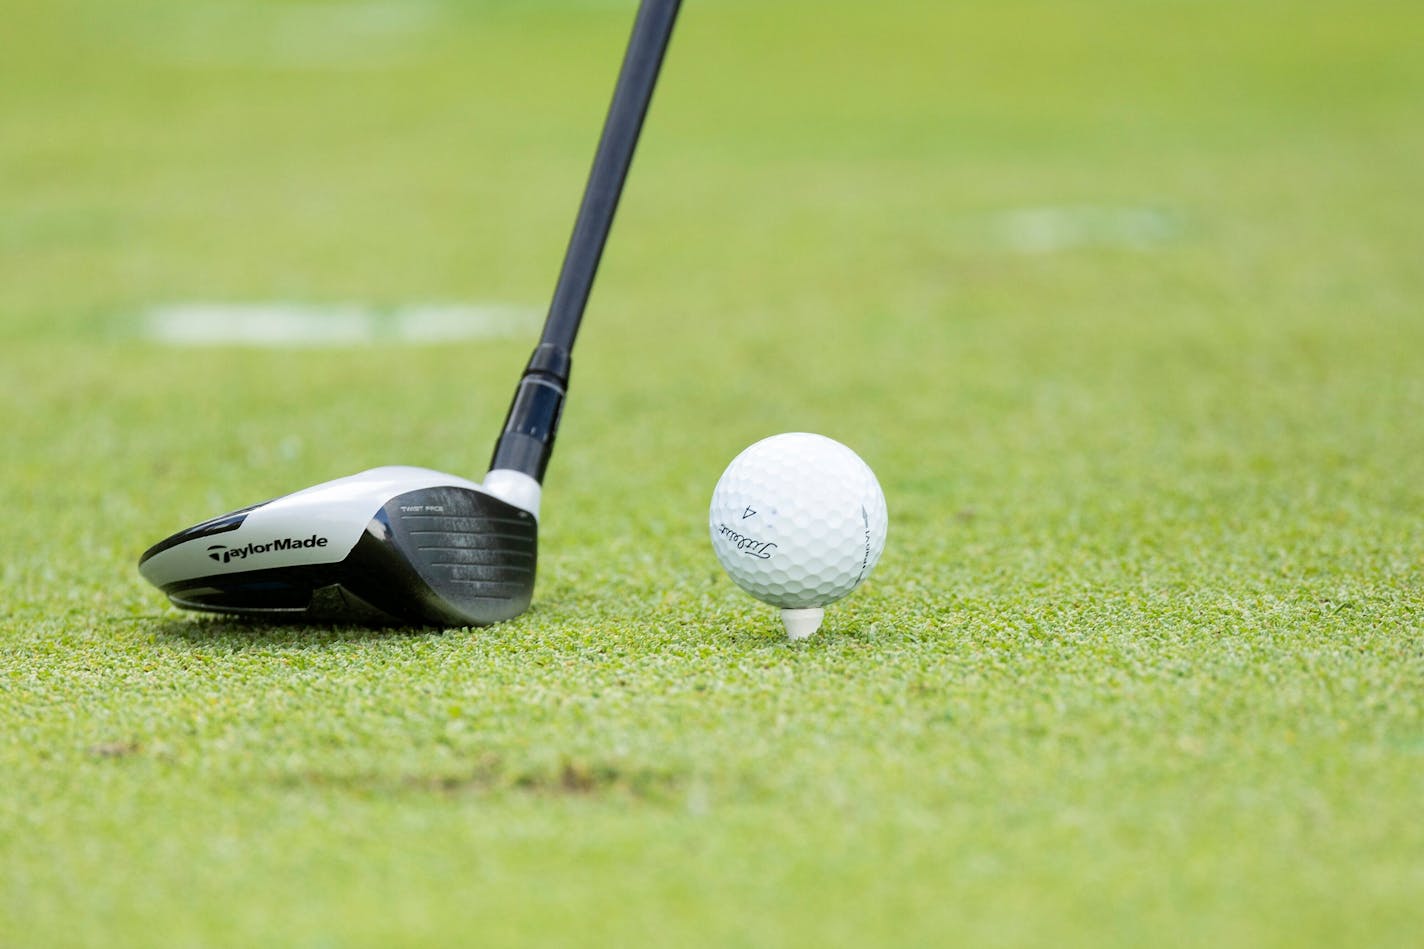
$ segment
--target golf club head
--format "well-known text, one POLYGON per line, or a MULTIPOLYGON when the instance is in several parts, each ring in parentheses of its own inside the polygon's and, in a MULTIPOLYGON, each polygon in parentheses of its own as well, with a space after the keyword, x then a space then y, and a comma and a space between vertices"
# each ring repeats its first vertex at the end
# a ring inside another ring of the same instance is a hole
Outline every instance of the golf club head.
POLYGON ((529 606, 535 582, 539 483, 516 471, 491 471, 484 486, 455 476, 418 467, 391 466, 372 469, 204 521, 155 544, 140 558, 139 572, 181 608, 246 616, 268 621, 443 626, 487 625, 517 616, 529 606))

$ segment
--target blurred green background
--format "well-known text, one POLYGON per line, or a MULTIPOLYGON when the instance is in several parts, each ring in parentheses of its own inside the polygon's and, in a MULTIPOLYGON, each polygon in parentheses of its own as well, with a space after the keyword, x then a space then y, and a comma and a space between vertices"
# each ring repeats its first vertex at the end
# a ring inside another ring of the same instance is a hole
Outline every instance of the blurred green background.
POLYGON ((549 295, 634 10, 630 2, 54 2, 7 9, 0 52, 0 435, 11 515, 0 562, 0 945, 756 944, 1413 945, 1424 922, 1423 795, 1424 228, 1424 8, 1413 2, 1146 0, 854 3, 687 0, 591 305, 543 510, 540 584, 528 615, 485 631, 271 629, 180 616, 137 578, 133 562, 152 541, 206 516, 378 464, 408 462, 479 477, 536 328, 423 345, 177 346, 152 336, 154 309, 196 303, 370 308, 494 303, 537 314, 549 295), (705 505, 722 466, 750 441, 779 430, 818 430, 854 446, 878 472, 890 503, 890 541, 877 573, 800 648, 721 574, 706 544, 705 505))

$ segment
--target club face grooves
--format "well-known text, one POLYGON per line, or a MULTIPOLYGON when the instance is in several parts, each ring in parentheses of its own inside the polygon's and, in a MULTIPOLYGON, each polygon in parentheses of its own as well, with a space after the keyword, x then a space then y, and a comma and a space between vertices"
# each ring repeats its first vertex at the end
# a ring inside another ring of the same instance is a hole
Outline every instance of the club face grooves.
POLYGON ((389 501, 375 517, 387 534, 379 539, 376 531, 368 530, 352 554, 375 555, 372 545, 381 543, 388 554, 398 552, 402 561, 411 565, 422 583, 434 594, 441 611, 454 607, 467 621, 482 624, 509 618, 527 608, 531 599, 537 563, 537 522, 531 514, 492 496, 458 487, 436 487, 405 494, 389 501))

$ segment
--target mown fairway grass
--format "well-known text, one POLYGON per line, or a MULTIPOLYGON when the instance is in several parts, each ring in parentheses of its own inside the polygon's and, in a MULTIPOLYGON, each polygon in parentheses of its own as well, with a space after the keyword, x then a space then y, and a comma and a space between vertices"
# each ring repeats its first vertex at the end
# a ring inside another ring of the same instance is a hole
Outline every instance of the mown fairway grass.
POLYGON ((169 609, 133 570, 144 546, 197 518, 381 463, 421 464, 479 477, 530 338, 382 349, 174 349, 144 338, 145 308, 181 300, 401 303, 492 299, 538 306, 548 295, 631 13, 629 3, 225 4, 74 2, 24 4, 6 18, 0 110, 0 390, 6 519, 0 565, 0 945, 734 944, 1415 945, 1424 929, 1424 529, 1424 177, 1424 14, 1417 2, 688 2, 592 306, 544 508, 535 608, 502 627, 441 632, 269 628, 193 618, 169 609), (854 445, 881 475, 892 516, 879 571, 803 646, 721 575, 705 539, 705 505, 723 464, 754 438, 802 428, 854 445))

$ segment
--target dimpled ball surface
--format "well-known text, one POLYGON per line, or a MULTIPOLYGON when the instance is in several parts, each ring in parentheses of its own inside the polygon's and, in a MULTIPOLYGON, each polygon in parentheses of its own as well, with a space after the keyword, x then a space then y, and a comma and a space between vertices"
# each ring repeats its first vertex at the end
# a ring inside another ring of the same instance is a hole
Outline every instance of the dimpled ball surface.
POLYGON ((784 608, 822 607, 847 595, 870 573, 882 553, 888 527, 885 499, 875 475, 854 451, 828 437, 805 433, 788 433, 765 438, 744 450, 729 464, 715 488, 710 509, 710 538, 719 561, 738 585, 762 601, 784 608))

